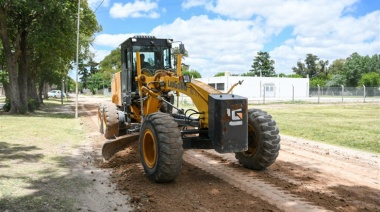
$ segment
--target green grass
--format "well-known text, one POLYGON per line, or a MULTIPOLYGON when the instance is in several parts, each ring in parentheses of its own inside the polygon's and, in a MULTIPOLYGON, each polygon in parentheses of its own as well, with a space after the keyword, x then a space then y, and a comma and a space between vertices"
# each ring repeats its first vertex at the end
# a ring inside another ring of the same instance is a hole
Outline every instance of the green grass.
POLYGON ((0 114, 0 211, 77 211, 74 207, 76 200, 75 196, 85 188, 89 183, 82 178, 78 176, 73 175, 70 170, 69 161, 75 160, 75 156, 72 155, 72 151, 75 147, 79 146, 84 139, 84 131, 78 119, 74 119, 72 114, 61 113, 61 105, 54 101, 45 101, 44 109, 25 115, 12 115, 0 114))
POLYGON ((254 105, 249 107, 259 108, 268 112, 272 115, 280 129, 280 133, 293 136, 322 142, 376 153, 380 153, 380 104, 372 103, 353 103, 351 104, 288 104, 254 105))
MULTIPOLYGON (((309 102, 298 101, 290 102, 275 102, 263 105, 249 105, 249 108, 256 108, 265 110, 272 115, 277 124, 280 129, 280 134, 283 134, 321 142, 375 153, 380 153, 380 103, 333 103, 317 104, 309 102)), ((179 107, 195 109, 194 104, 182 103, 179 107)))

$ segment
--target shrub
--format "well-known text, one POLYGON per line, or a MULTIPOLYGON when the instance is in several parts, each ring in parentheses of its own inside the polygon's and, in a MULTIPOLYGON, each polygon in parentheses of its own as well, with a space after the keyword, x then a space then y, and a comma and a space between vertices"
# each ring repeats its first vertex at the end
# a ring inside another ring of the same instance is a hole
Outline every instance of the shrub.
POLYGON ((3 109, 6 113, 7 112, 10 110, 11 106, 11 100, 8 98, 5 99, 5 104, 3 105, 3 109))
POLYGON ((36 99, 30 98, 29 97, 28 104, 28 108, 30 112, 34 112, 37 107, 38 106, 36 101, 34 100, 36 99))

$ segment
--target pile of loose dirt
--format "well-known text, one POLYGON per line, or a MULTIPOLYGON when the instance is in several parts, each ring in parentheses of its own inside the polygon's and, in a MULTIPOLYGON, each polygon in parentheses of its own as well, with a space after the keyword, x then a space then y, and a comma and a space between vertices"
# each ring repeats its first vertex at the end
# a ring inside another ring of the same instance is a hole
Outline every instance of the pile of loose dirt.
POLYGON ((113 156, 108 162, 98 164, 103 168, 113 168, 112 181, 117 184, 118 190, 131 196, 129 201, 135 210, 142 211, 238 211, 280 211, 275 207, 265 202, 240 190, 194 166, 185 162, 182 168, 180 175, 174 182, 170 183, 160 184, 151 182, 145 174, 141 164, 138 149, 137 141, 129 147, 113 156))

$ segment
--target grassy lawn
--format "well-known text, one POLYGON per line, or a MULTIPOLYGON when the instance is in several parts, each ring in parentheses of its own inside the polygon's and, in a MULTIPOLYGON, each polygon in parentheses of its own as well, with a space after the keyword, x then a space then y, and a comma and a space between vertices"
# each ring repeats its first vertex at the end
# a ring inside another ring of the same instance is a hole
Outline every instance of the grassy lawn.
MULTIPOLYGON (((257 108, 266 111, 271 114, 279 127, 281 134, 288 135, 335 145, 347 147, 375 153, 380 153, 380 103, 336 103, 314 104, 309 102, 299 101, 293 102, 278 102, 262 105, 249 105, 248 108, 257 108)), ((187 102, 188 103, 180 104, 180 108, 188 108, 195 109, 194 105, 187 102)))
POLYGON ((380 104, 376 103, 353 103, 351 104, 287 104, 251 105, 250 107, 263 109, 271 114, 279 126, 281 134, 284 134, 341 146, 358 149, 371 152, 380 153, 380 104))
POLYGON ((12 115, 0 114, 0 211, 77 211, 74 207, 76 200, 76 192, 81 192, 89 183, 80 177, 72 174, 70 170, 70 161, 76 161, 72 153, 74 148, 78 147, 84 139, 84 131, 78 119, 74 119, 73 113, 56 113, 64 107, 70 110, 66 105, 61 106, 59 101, 53 100, 45 101, 44 109, 25 115, 12 115), (68 191, 76 191, 73 193, 64 193, 68 191))

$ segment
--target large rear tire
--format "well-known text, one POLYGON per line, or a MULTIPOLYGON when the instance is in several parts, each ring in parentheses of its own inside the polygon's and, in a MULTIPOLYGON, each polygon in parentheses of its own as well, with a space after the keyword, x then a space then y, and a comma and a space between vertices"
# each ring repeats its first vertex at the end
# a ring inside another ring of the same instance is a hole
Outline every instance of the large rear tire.
POLYGON ((247 151, 235 153, 235 156, 239 161, 244 166, 251 169, 258 170, 262 170, 273 164, 278 156, 280 148, 280 139, 279 130, 276 123, 268 113, 264 111, 257 109, 250 109, 248 113, 248 149, 247 151))
POLYGON ((183 155, 182 141, 180 132, 178 128, 178 125, 170 115, 158 112, 146 116, 140 130, 139 147, 142 164, 149 179, 154 182, 158 182, 162 183, 166 182, 170 182, 176 179, 179 174, 182 167, 183 161, 182 157, 183 155))
POLYGON ((119 126, 118 111, 116 105, 112 103, 107 103, 103 104, 103 129, 104 136, 108 139, 112 139, 118 136, 119 134, 119 126))

